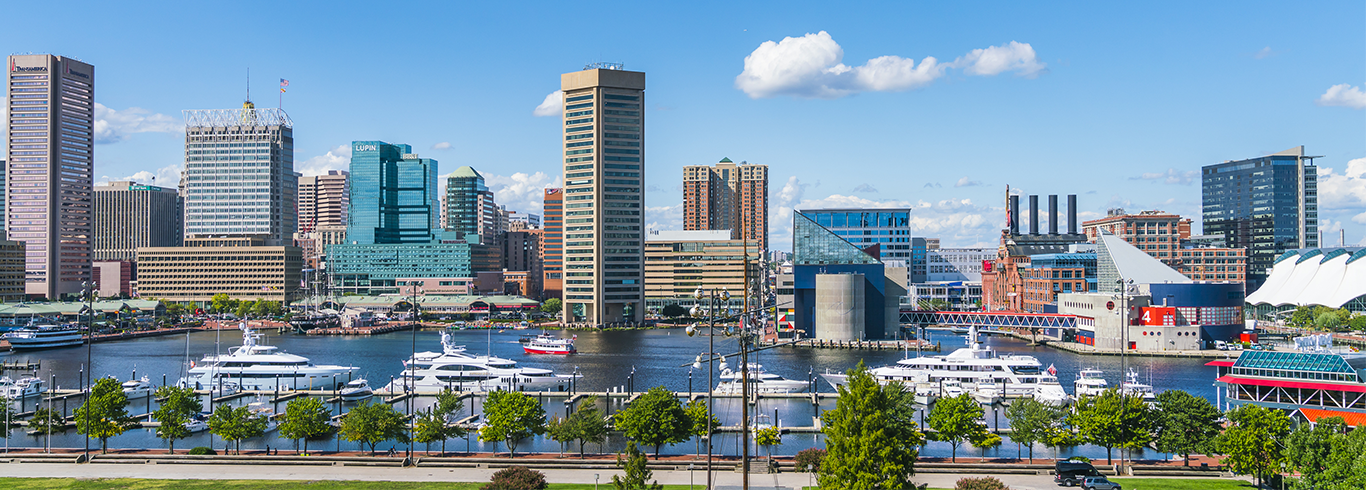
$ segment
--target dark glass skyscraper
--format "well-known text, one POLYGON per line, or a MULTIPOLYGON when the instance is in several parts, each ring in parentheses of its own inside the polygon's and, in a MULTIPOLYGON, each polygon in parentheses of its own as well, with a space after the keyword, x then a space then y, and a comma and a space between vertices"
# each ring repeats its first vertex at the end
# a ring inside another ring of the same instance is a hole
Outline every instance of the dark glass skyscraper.
POLYGON ((1203 217, 1203 234, 1224 236, 1228 248, 1247 248, 1247 289, 1252 292, 1261 285, 1278 255, 1288 250, 1318 246, 1316 168, 1312 156, 1305 156, 1304 146, 1266 156, 1205 166, 1202 171, 1203 217))
POLYGON ((363 244, 429 243, 440 240, 439 203, 437 192, 437 161, 412 154, 411 146, 402 144, 395 145, 379 141, 355 141, 350 166, 351 181, 347 237, 348 243, 363 244))

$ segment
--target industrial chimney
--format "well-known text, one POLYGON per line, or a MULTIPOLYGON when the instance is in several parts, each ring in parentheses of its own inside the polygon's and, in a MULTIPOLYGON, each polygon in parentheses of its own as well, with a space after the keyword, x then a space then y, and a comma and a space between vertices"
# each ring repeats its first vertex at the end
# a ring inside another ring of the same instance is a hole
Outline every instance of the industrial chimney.
POLYGON ((1068 213, 1068 234, 1073 235, 1078 234, 1077 209, 1077 195, 1067 195, 1068 213))
POLYGON ((1048 227, 1050 235, 1058 235, 1058 195, 1049 195, 1048 200, 1049 212, 1048 227))
POLYGON ((1029 195, 1030 215, 1030 231, 1032 235, 1038 235, 1040 231, 1039 226, 1038 195, 1029 195))
POLYGON ((1020 201, 1018 195, 1009 195, 1009 217, 1010 221, 1009 226, 1009 235, 1019 235, 1020 224, 1020 201))

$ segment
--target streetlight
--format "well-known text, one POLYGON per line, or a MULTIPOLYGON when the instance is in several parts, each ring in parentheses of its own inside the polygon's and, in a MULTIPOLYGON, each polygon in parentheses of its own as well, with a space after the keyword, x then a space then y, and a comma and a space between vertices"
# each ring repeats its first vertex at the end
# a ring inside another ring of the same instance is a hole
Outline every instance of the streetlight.
POLYGON ((415 377, 416 364, 415 360, 416 346, 416 334, 420 326, 419 319, 420 310, 418 306, 417 295, 419 290, 417 281, 409 280, 410 292, 410 312, 412 316, 412 338, 410 363, 406 371, 407 377, 406 384, 409 388, 410 396, 405 400, 409 421, 409 439, 406 457, 410 463, 413 457, 413 438, 415 430, 415 418, 413 414, 416 394, 415 377))
MULTIPOLYGON (((1121 317, 1121 379, 1120 388, 1121 406, 1120 429, 1122 434, 1126 431, 1125 422, 1127 407, 1127 387, 1125 386, 1127 378, 1127 354, 1128 344, 1127 337, 1130 325, 1130 320, 1128 300, 1130 289, 1134 287, 1134 280, 1120 277, 1116 281, 1117 285, 1115 289, 1121 301, 1121 308, 1119 313, 1121 317)), ((1122 475, 1125 457, 1125 449, 1121 446, 1121 460, 1117 473, 1122 475)))
MULTIPOLYGON (((703 318, 704 312, 698 303, 705 298, 708 300, 708 308, 704 311, 709 320, 708 368, 707 395, 707 440, 708 444, 707 463, 707 479, 706 488, 710 489, 712 481, 712 447, 713 425, 711 421, 713 416, 714 394, 714 365, 716 353, 714 343, 717 301, 728 302, 731 294, 723 287, 719 292, 714 289, 706 292, 699 286, 693 293, 695 304, 690 310, 691 317, 703 318)), ((698 327, 694 324, 687 327, 686 332, 689 336, 695 335, 698 327)), ((695 362, 694 367, 700 369, 700 362, 695 362)))
MULTIPOLYGON (((87 304, 80 312, 91 316, 90 321, 86 321, 87 347, 87 364, 90 368, 91 373, 85 377, 86 384, 84 400, 85 408, 84 413, 86 425, 84 462, 88 462, 90 458, 89 454, 90 450, 90 413, 91 409, 90 396, 92 391, 93 369, 92 359, 93 341, 93 296, 98 283, 91 281, 82 281, 82 293, 87 304)), ((82 315, 78 313, 78 322, 82 315)))

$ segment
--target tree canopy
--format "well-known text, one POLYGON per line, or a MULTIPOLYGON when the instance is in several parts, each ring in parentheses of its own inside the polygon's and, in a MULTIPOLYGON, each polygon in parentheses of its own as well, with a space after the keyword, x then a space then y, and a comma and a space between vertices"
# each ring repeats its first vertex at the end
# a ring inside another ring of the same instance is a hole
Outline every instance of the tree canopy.
POLYGON ((339 435, 344 439, 351 442, 359 442, 362 446, 369 445, 371 455, 375 454, 376 445, 381 442, 392 440, 405 443, 409 440, 403 414, 395 410, 388 403, 373 403, 366 401, 358 405, 348 412, 341 420, 339 435))
POLYGON ((558 298, 549 298, 543 302, 539 309, 543 312, 549 314, 558 314, 562 308, 562 300, 558 298))
POLYGON ((1032 398, 1022 398, 1016 400, 1006 409, 1005 414, 1010 423, 1011 432, 1010 437, 1013 441, 1026 445, 1029 449, 1029 459, 1032 464, 1033 454, 1032 450, 1035 443, 1044 443, 1050 445, 1057 432, 1063 430, 1061 425, 1068 412, 1065 408, 1040 402, 1032 398))
POLYGON ((295 440, 297 448, 298 440, 303 440, 303 452, 307 454, 307 442, 309 438, 317 438, 329 433, 334 429, 330 424, 331 413, 320 399, 314 398, 297 398, 288 402, 284 416, 278 427, 280 435, 286 438, 295 440))
MULTIPOLYGON (((240 442, 243 440, 263 436, 269 422, 263 417, 255 416, 248 407, 233 407, 225 405, 220 405, 213 411, 207 422, 211 433, 220 437, 226 442, 235 443, 236 451, 240 455, 240 442)), ((225 444, 225 451, 230 447, 225 444)))
POLYGON ((623 455, 618 455, 617 466, 623 469, 624 476, 612 475, 612 484, 616 490, 663 490, 663 486, 656 481, 647 484, 652 477, 652 471, 648 469, 648 463, 646 455, 638 449, 636 441, 630 441, 623 455))
POLYGON ((119 381, 112 378, 100 378, 91 389, 88 400, 73 413, 77 426, 78 432, 101 440, 101 452, 107 452, 107 442, 109 438, 119 435, 140 425, 127 412, 128 400, 119 381))
POLYGON ((687 440, 692 433, 693 422, 674 393, 661 386, 653 388, 641 395, 626 408, 617 413, 613 418, 615 427, 628 437, 645 445, 654 447, 656 459, 662 445, 679 443, 687 440))
POLYGON ((1082 396, 1077 400, 1074 413, 1071 420, 1083 442, 1107 448, 1107 464, 1112 464, 1113 448, 1137 448, 1145 445, 1152 440, 1152 419, 1150 408, 1140 397, 1122 395, 1116 390, 1110 389, 1097 396, 1082 396))
POLYGON ((838 387, 839 396, 835 408, 822 413, 822 432, 826 437, 826 456, 820 466, 819 479, 821 488, 841 488, 859 490, 881 489, 894 490, 912 488, 908 478, 913 472, 913 464, 925 439, 913 420, 903 419, 913 409, 905 404, 913 402, 913 397, 906 396, 904 386, 898 382, 879 386, 861 362, 856 368, 849 370, 846 385, 838 387))
POLYGON ((1155 438, 1155 446, 1159 451, 1180 454, 1185 460, 1185 464, 1189 467, 1189 456, 1193 453, 1209 453, 1213 448, 1213 441, 1220 431, 1219 420, 1223 414, 1205 398, 1192 395, 1182 390, 1169 390, 1158 394, 1156 398, 1157 408, 1152 412, 1153 418, 1152 426, 1155 438))
POLYGON ((486 442, 504 441, 508 445, 511 457, 515 456, 515 449, 518 441, 544 432, 546 415, 543 408, 537 400, 523 393, 499 390, 489 394, 483 408, 486 425, 480 429, 479 436, 480 440, 486 442))
POLYGON ((600 445, 605 442, 608 431, 606 420, 596 405, 596 397, 588 396, 582 399, 577 407, 565 422, 568 426, 573 439, 578 440, 580 459, 583 458, 585 444, 590 442, 600 445))
POLYGON ((203 410, 202 402, 192 389, 187 387, 163 386, 156 390, 155 396, 162 401, 159 407, 151 416, 161 424, 156 431, 157 437, 168 441, 168 452, 173 453, 175 440, 189 437, 192 433, 185 425, 197 414, 203 410))
POLYGON ((950 443, 952 448, 951 460, 956 462, 956 451, 960 445, 966 442, 974 446, 988 445, 994 435, 989 431, 983 419, 985 411, 969 394, 965 393, 955 397, 940 398, 933 407, 927 420, 927 425, 936 431, 930 435, 932 439, 950 443))
POLYGON ((1286 461, 1285 454, 1280 443, 1290 434, 1290 419, 1280 410, 1266 408, 1253 404, 1243 404, 1225 413, 1230 424, 1216 440, 1216 447, 1219 453, 1226 455, 1221 461, 1234 473, 1254 476, 1260 482, 1267 475, 1279 470, 1286 461))

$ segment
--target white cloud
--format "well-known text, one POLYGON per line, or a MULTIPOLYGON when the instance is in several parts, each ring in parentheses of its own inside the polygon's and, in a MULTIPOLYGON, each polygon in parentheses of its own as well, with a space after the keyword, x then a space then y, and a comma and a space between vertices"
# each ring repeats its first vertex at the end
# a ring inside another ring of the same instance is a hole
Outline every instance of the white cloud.
MULTIPOLYGON (((550 187, 560 187, 560 176, 553 177, 543 172, 536 172, 532 174, 519 172, 508 176, 484 174, 486 186, 494 193, 494 201, 499 205, 504 206, 508 209, 526 213, 543 214, 544 189, 550 187)), ((447 176, 442 176, 440 180, 444 186, 447 176)))
POLYGON ((1269 46, 1266 46, 1253 55, 1255 59, 1264 59, 1273 55, 1274 54, 1272 50, 1269 46))
POLYGON ((539 117, 559 116, 562 112, 563 102, 562 91, 557 90, 547 95, 543 101, 533 110, 533 115, 539 117))
POLYGON ((350 144, 342 144, 330 150, 325 154, 310 158, 301 163, 295 163, 295 171, 301 173, 306 176, 323 175, 329 170, 348 170, 351 157, 351 148, 350 144))
MULTIPOLYGON (((1320 167, 1318 178, 1318 193, 1320 209, 1327 211, 1366 211, 1366 164, 1366 158, 1358 158, 1348 162, 1346 172, 1338 173, 1332 168, 1320 167)), ((1366 224, 1366 212, 1352 219, 1356 222, 1366 224)))
POLYGON ((448 142, 440 142, 435 144, 430 148, 433 150, 446 150, 452 148, 452 144, 448 142))
POLYGON ((1045 65, 1039 61, 1033 47, 1028 44, 1011 41, 1010 43, 981 49, 976 49, 954 61, 952 65, 963 68, 964 72, 970 75, 991 76, 1008 71, 1015 71, 1021 76, 1032 79, 1045 70, 1045 65))
POLYGON ((1173 168, 1169 168, 1166 172, 1144 173, 1136 177, 1129 177, 1129 180, 1146 180, 1159 181, 1164 184, 1175 185, 1190 185, 1199 175, 1199 171, 1179 171, 1173 168))
POLYGON ((647 230, 683 230, 683 203, 670 206, 646 207, 645 217, 646 227, 647 230))
POLYGON ((1331 87, 1318 99, 1317 104, 1321 106, 1337 106, 1348 107, 1354 109, 1361 109, 1366 108, 1366 93, 1354 86, 1347 84, 1339 84, 1331 87))
POLYGON ((778 42, 766 41, 744 59, 744 71, 735 79, 735 86, 754 99, 783 95, 799 97, 834 99, 865 91, 901 91, 924 87, 940 77, 950 68, 964 68, 965 74, 988 76, 1015 70, 1022 76, 1033 77, 1042 72, 1046 66, 1038 60, 1031 45, 1017 42, 975 50, 949 64, 941 64, 935 57, 925 57, 918 64, 914 59, 895 56, 883 56, 872 59, 860 66, 852 67, 842 63, 843 50, 825 30, 800 37, 786 37, 778 42))
POLYGON ((869 184, 865 183, 857 186, 853 189, 853 192, 858 193, 876 193, 879 191, 874 187, 869 184))
POLYGON ((95 108, 94 138, 96 143, 103 144, 119 142, 133 133, 156 132, 181 132, 185 129, 183 122, 173 117, 156 113, 136 107, 120 110, 111 109, 97 102, 95 108))
POLYGON ((158 169, 154 172, 148 171, 140 171, 128 176, 120 178, 113 178, 109 176, 101 176, 95 180, 97 185, 104 185, 113 181, 130 181, 141 184, 156 185, 154 186, 173 188, 178 186, 182 169, 179 164, 172 164, 158 169))
POLYGON ((964 176, 957 181, 954 186, 957 187, 967 187, 980 186, 984 185, 979 181, 974 181, 969 179, 971 178, 964 176))

